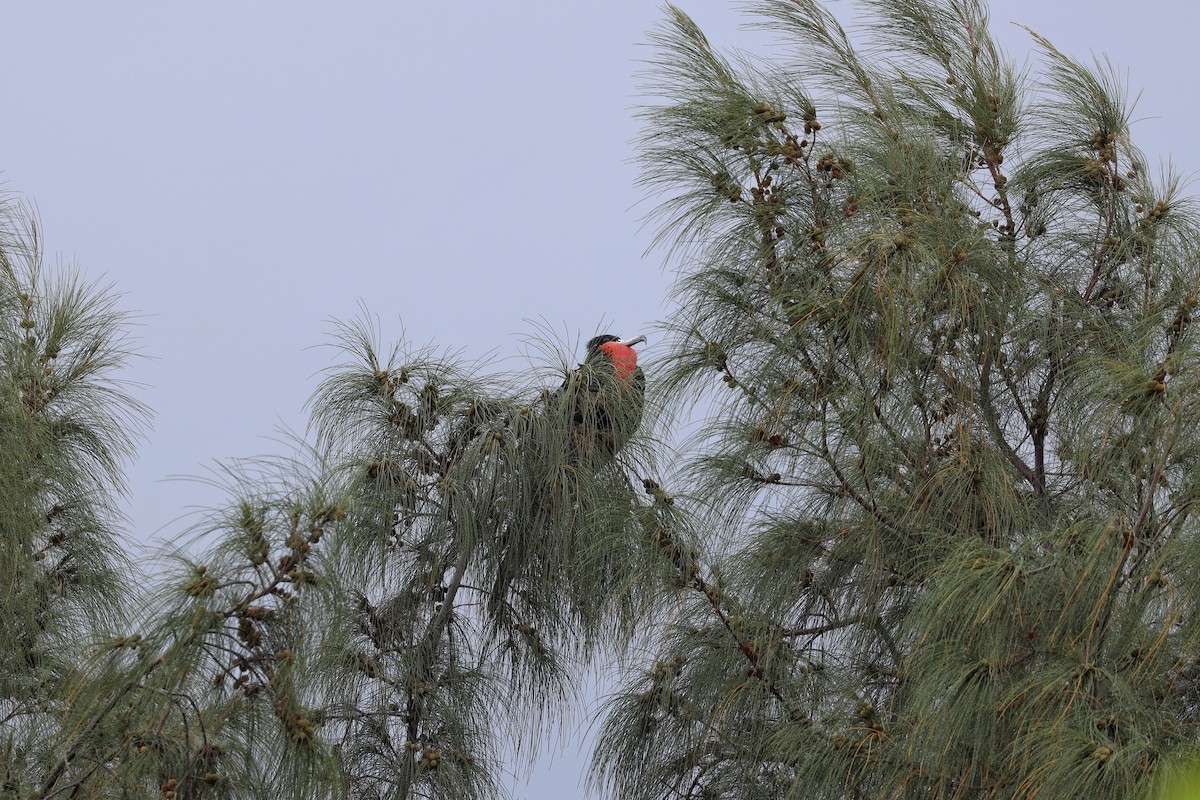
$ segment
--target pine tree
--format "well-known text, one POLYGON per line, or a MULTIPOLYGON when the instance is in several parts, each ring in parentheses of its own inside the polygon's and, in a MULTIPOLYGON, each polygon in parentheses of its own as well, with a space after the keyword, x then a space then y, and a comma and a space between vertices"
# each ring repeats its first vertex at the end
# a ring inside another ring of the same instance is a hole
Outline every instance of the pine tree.
POLYGON ((3 449, 0 489, 3 714, 0 718, 1 797, 321 798, 489 798, 503 795, 508 759, 534 756, 537 735, 563 710, 592 652, 628 638, 642 599, 640 567, 658 557, 644 534, 647 512, 625 468, 646 458, 644 446, 624 441, 642 415, 641 403, 596 405, 632 392, 631 377, 592 363, 580 380, 568 368, 535 370, 516 382, 444 354, 395 348, 382 357, 375 333, 366 321, 341 325, 336 338, 338 361, 312 398, 312 440, 293 459, 229 464, 225 476, 230 502, 208 514, 193 530, 198 543, 144 574, 122 556, 114 501, 144 410, 121 391, 117 369, 129 351, 126 320, 110 291, 44 275, 36 226, 20 207, 0 206, 0 376, 3 449), (610 438, 621 431, 620 462, 610 438))
POLYGON ((1171 174, 1156 180, 1132 142, 1122 85, 1109 65, 1079 63, 1034 34, 1043 65, 1035 80, 1013 66, 988 36, 986 8, 973 0, 877 0, 867 59, 828 12, 809 0, 771 0, 754 8, 795 50, 784 65, 720 55, 685 14, 672 8, 660 32, 642 149, 645 187, 665 199, 656 218, 681 267, 667 353, 649 368, 646 414, 585 405, 629 393, 603 368, 571 381, 567 363, 510 377, 441 352, 382 347, 369 321, 338 326, 337 361, 311 399, 311 440, 291 459, 228 465, 229 502, 196 525, 197 544, 144 574, 121 553, 116 498, 146 413, 121 387, 119 369, 133 349, 113 291, 43 269, 37 224, 21 206, 0 206, 0 798, 489 798, 503 795, 504 757, 529 755, 598 656, 625 653, 631 672, 608 704, 594 763, 595 789, 618 798, 1131 798, 1168 788, 1195 755, 1200 689, 1198 481, 1200 345, 1192 325, 1200 291, 1199 220, 1171 174), (655 433, 694 405, 708 418, 678 470, 657 471, 655 433), (602 419, 619 437, 601 448, 587 421, 602 419))
POLYGON ((110 612, 129 598, 122 578, 130 567, 116 539, 121 520, 113 499, 122 486, 122 463, 139 437, 144 410, 124 392, 113 372, 131 352, 124 319, 109 288, 87 285, 72 275, 48 275, 42 265, 38 225, 29 211, 6 200, 0 204, 0 572, 0 796, 29 797, 38 776, 54 771, 53 749, 64 733, 63 716, 81 679, 76 657, 116 622, 110 612))
POLYGON ((680 308, 663 386, 668 399, 711 403, 709 420, 686 470, 674 477, 681 502, 662 510, 661 542, 703 541, 705 558, 679 566, 678 610, 649 643, 655 656, 611 706, 595 764, 596 781, 620 798, 1126 798, 1142 796, 1167 779, 1194 749, 1198 731, 1200 528, 1197 523, 1200 340, 1192 323, 1200 284, 1197 215, 1172 174, 1156 180, 1130 138, 1130 109, 1111 66, 1077 62, 1034 33, 1042 70, 1033 78, 1011 64, 988 34, 986 8, 975 0, 891 0, 869 3, 869 48, 858 48, 832 15, 811 0, 771 0, 753 8, 789 45, 786 65, 723 57, 678 8, 659 32, 642 147, 643 183, 660 197, 660 238, 678 255, 680 308))

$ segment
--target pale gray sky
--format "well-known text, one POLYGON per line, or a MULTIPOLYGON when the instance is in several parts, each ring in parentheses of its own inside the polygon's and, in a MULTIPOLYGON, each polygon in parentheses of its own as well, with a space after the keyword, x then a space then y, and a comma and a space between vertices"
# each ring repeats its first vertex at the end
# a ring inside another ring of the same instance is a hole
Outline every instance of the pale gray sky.
MULTIPOLYGON (((631 141, 645 31, 663 16, 654 0, 590 2, 229 2, 10 2, 0 3, 0 178, 41 210, 49 258, 78 263, 87 276, 114 281, 139 319, 143 354, 125 376, 144 385, 136 396, 155 410, 154 428, 130 472, 132 536, 144 540, 180 533, 175 519, 194 506, 220 502, 212 488, 165 477, 202 474, 211 461, 280 451, 270 435, 280 424, 303 431, 303 406, 328 360, 328 319, 355 317, 360 301, 381 320, 386 336, 462 349, 472 356, 514 357, 533 319, 586 339, 606 320, 617 334, 650 333, 666 313, 669 283, 658 254, 643 258, 650 232, 641 230, 631 141)), ((1106 52, 1122 69, 1139 101, 1134 137, 1152 161, 1171 155, 1181 173, 1199 171, 1195 33, 1200 29, 1200 3, 1173 0, 1140 5, 1123 0, 995 0, 992 28, 1019 62, 1030 48, 1021 21, 1077 57, 1106 52)), ((727 0, 678 0, 716 44, 757 48, 764 36, 736 29, 745 18, 727 0)), ((528 800, 577 797, 583 761, 572 745, 513 791, 528 800)))

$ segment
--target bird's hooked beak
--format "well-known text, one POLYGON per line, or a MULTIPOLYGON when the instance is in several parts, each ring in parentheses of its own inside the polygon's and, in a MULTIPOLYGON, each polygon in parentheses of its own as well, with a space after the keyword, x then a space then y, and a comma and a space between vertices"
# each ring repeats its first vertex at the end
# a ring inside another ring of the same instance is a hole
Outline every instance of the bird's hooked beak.
POLYGON ((641 343, 645 343, 647 340, 644 335, 640 335, 628 340, 621 340, 620 343, 626 346, 632 347, 634 345, 641 343))

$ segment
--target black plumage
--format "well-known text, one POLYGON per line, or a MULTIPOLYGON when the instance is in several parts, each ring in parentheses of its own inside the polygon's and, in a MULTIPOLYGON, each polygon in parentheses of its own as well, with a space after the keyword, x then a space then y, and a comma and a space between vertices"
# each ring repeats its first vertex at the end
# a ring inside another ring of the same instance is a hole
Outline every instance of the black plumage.
POLYGON ((646 340, 642 335, 625 342, 615 335, 606 334, 592 338, 588 343, 584 361, 566 377, 559 393, 564 411, 569 418, 573 444, 578 451, 610 456, 622 448, 639 426, 643 414, 646 376, 637 364, 637 355, 632 346, 646 340))

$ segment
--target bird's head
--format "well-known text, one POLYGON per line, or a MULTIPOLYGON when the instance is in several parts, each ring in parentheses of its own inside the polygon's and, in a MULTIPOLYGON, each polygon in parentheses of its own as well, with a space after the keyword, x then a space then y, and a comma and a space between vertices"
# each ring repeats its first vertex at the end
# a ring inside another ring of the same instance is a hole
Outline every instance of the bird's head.
POLYGON ((637 354, 633 346, 646 341, 645 336, 641 335, 628 340, 623 340, 619 337, 608 334, 593 337, 587 344, 587 358, 591 359, 598 354, 602 354, 612 361, 615 377, 621 380, 629 380, 637 366, 637 354))

